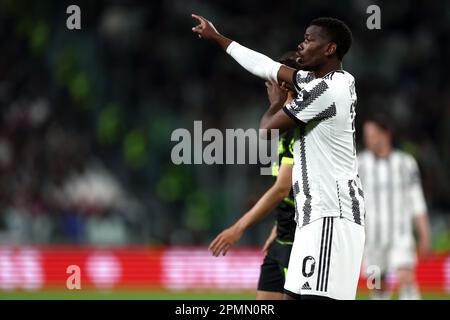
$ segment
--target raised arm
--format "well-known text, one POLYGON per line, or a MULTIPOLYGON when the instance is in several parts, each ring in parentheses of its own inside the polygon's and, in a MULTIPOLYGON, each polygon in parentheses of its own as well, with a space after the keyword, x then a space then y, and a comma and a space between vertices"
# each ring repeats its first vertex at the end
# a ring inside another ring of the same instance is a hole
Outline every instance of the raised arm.
POLYGON ((198 34, 199 38, 212 41, 216 43, 240 64, 244 68, 251 73, 261 78, 279 83, 285 82, 291 86, 293 85, 293 76, 296 70, 287 66, 281 64, 262 54, 247 48, 232 40, 220 34, 211 22, 204 18, 204 17, 192 14, 192 17, 198 21, 198 25, 192 28, 192 31, 198 34))
POLYGON ((228 46, 234 41, 228 38, 227 38, 219 33, 213 24, 208 20, 203 17, 198 15, 192 14, 191 16, 198 21, 198 25, 192 28, 192 31, 198 34, 198 37, 206 40, 210 40, 218 44, 223 50, 227 50, 228 46))

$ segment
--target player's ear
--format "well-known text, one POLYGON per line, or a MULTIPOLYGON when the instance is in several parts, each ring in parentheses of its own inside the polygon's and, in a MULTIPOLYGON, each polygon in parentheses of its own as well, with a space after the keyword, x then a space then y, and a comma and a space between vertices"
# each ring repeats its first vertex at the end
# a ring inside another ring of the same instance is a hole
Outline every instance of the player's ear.
POLYGON ((333 56, 331 55, 335 54, 337 47, 336 43, 332 42, 331 41, 328 45, 326 50, 325 53, 326 56, 333 56))

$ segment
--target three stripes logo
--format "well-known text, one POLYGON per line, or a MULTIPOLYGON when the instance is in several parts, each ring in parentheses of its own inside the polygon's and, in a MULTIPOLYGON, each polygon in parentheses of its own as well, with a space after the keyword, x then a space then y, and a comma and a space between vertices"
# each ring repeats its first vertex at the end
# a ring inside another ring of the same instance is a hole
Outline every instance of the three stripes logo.
POLYGON ((308 282, 304 283, 301 289, 304 290, 312 290, 308 282))

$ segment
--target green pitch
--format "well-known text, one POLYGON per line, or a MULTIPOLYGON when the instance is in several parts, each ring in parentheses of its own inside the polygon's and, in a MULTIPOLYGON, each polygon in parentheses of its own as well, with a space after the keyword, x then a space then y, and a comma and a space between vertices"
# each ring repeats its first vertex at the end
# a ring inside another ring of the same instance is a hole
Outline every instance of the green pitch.
POLYGON ((0 293, 0 300, 10 299, 15 300, 74 300, 253 300, 256 294, 248 291, 240 292, 219 292, 215 291, 211 292, 207 291, 202 292, 190 291, 174 292, 165 290, 149 291, 123 291, 107 292, 75 290, 71 291, 49 291, 31 292, 17 291, 6 293, 0 293))
MULTIPOLYGON (((51 291, 29 292, 20 291, 4 292, 0 292, 0 300, 254 300, 256 293, 247 291, 241 292, 218 292, 214 291, 210 292, 184 291, 180 292, 162 291, 130 291, 108 292, 86 291, 81 290, 77 291, 51 291)), ((423 299, 430 300, 450 300, 450 294, 434 292, 422 293, 423 299)), ((369 298, 369 294, 359 294, 357 299, 364 300, 369 298)))

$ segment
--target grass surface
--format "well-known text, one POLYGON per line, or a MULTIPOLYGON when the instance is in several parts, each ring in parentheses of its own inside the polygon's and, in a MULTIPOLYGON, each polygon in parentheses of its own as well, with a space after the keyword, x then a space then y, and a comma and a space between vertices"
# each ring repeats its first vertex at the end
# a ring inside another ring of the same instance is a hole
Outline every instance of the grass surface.
POLYGON ((125 291, 103 292, 88 290, 76 290, 68 291, 47 291, 33 292, 15 291, 7 293, 4 292, 0 293, 0 300, 11 299, 28 300, 32 299, 55 300, 141 300, 253 300, 256 294, 252 292, 191 292, 193 291, 174 292, 165 290, 157 291, 125 291))
MULTIPOLYGON (((255 292, 195 292, 191 291, 187 292, 155 291, 130 291, 102 292, 86 290, 70 291, 50 291, 28 292, 22 291, 0 292, 0 300, 90 300, 254 300, 255 296, 255 292)), ((422 293, 423 299, 430 300, 450 300, 450 294, 434 292, 422 293)), ((359 294, 357 299, 365 300, 369 298, 369 294, 359 294)))

